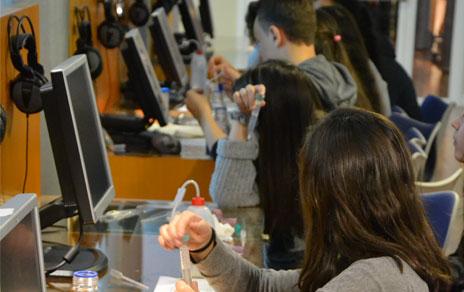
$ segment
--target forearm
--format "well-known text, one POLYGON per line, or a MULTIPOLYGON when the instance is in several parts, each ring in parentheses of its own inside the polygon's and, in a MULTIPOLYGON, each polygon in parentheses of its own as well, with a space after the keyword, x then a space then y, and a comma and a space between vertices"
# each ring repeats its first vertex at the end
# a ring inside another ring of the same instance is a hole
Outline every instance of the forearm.
POLYGON ((231 129, 229 135, 229 140, 234 141, 245 141, 247 140, 248 132, 247 127, 239 122, 235 120, 232 120, 231 123, 231 129))
POLYGON ((228 136, 223 131, 218 125, 214 119, 214 118, 211 112, 204 112, 199 120, 200 126, 201 126, 204 133, 208 149, 212 149, 213 146, 218 140, 226 138, 228 136))
POLYGON ((264 269, 260 269, 247 261, 227 247, 221 242, 217 242, 216 246, 212 248, 208 255, 199 262, 197 266, 202 274, 216 291, 293 291, 297 291, 298 271, 276 271, 264 269))

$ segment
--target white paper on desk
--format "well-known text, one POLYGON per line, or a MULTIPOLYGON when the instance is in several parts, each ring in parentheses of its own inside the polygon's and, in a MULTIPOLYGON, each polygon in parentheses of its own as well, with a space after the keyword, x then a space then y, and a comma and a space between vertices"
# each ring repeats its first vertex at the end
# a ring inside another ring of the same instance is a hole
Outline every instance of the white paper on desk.
POLYGON ((4 217, 12 215, 14 211, 14 208, 0 208, 0 217, 4 217))
MULTIPOLYGON (((180 279, 171 277, 164 276, 160 276, 160 277, 154 290, 154 292, 175 292, 175 283, 180 279)), ((205 279, 198 279, 194 278, 193 281, 195 281, 198 283, 199 291, 202 292, 214 292, 214 290, 208 283, 205 279)))

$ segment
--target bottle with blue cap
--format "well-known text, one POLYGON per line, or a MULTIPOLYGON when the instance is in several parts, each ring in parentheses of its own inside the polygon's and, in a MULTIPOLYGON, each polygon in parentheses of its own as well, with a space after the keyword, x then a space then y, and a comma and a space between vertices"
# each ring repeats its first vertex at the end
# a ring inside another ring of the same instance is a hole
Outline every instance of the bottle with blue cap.
POLYGON ((77 271, 73 273, 72 291, 79 292, 94 292, 98 291, 98 273, 94 271, 86 270, 82 271, 77 271))

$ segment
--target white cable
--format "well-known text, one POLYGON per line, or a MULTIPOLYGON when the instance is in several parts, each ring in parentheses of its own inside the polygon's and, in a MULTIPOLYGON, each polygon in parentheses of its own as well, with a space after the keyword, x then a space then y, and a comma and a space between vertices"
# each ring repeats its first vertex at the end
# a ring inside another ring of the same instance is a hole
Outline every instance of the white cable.
POLYGON ((178 190, 174 200, 173 203, 173 208, 171 214, 171 219, 174 218, 178 206, 182 201, 185 195, 186 191, 186 187, 191 184, 195 187, 196 195, 194 196, 199 197, 200 197, 200 189, 198 183, 194 180, 186 180, 178 190))

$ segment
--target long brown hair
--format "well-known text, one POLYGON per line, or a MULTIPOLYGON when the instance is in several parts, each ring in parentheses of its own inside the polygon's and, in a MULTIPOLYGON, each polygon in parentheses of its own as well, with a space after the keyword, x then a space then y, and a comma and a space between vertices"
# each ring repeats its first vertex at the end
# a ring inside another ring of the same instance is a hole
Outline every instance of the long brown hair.
POLYGON ((391 122, 378 114, 357 109, 338 109, 329 114, 307 137, 300 153, 299 171, 300 191, 303 213, 307 231, 305 257, 299 283, 300 288, 304 291, 315 291, 357 260, 387 256, 393 258, 402 271, 402 260, 408 264, 429 286, 433 290, 444 290, 450 282, 450 270, 426 219, 423 207, 415 188, 413 172, 409 152, 399 131, 391 122))
MULTIPOLYGON (((370 69, 367 62, 368 57, 366 52, 364 56, 364 62, 362 67, 352 60, 350 53, 346 47, 346 42, 342 30, 336 20, 327 10, 333 7, 323 7, 316 10, 317 20, 317 26, 315 46, 317 52, 323 55, 329 60, 343 64, 348 69, 356 83, 357 87, 358 95, 356 106, 369 110, 380 112, 380 96, 376 86, 375 80, 372 76, 370 69)), ((364 52, 359 52, 356 54, 361 54, 364 52)))
MULTIPOLYGON (((303 223, 299 199, 298 166, 298 152, 303 143, 307 127, 316 122, 316 110, 321 108, 320 97, 317 90, 306 73, 297 67, 282 61, 270 60, 245 73, 236 81, 234 86, 235 90, 243 88, 248 84, 264 84, 266 88, 266 106, 261 109, 258 119, 257 129, 259 148, 259 157, 255 162, 257 173, 256 179, 262 207, 264 211, 265 223, 265 232, 270 234, 271 238, 276 234, 281 235, 285 233, 291 236, 303 235, 303 223)), ((293 242, 289 242, 290 248, 293 242)))

